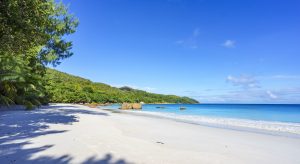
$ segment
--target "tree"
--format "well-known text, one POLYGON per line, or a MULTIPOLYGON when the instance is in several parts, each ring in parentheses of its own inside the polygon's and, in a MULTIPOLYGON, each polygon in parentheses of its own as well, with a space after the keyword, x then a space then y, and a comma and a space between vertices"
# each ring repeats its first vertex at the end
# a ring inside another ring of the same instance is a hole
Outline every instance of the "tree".
POLYGON ((28 107, 33 107, 47 102, 48 95, 44 87, 45 83, 43 78, 46 72, 46 65, 50 64, 54 66, 60 64, 61 60, 70 57, 72 54, 71 50, 72 46, 72 42, 65 40, 64 36, 74 33, 79 21, 72 15, 68 14, 67 9, 62 2, 56 4, 54 0, 2 0, 0 3, 0 104, 24 104, 28 107))

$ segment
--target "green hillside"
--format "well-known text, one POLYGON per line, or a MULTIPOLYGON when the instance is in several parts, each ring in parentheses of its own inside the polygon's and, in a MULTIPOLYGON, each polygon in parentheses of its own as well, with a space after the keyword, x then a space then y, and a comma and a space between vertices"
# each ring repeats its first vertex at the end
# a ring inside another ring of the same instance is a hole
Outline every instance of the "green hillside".
POLYGON ((200 103, 193 99, 186 97, 181 97, 173 95, 166 95, 150 93, 145 91, 133 89, 129 87, 116 88, 102 83, 96 83, 86 79, 79 77, 75 76, 52 69, 47 69, 46 76, 46 83, 47 81, 46 89, 48 94, 50 98, 50 102, 76 103, 93 103, 91 102, 100 103, 111 103, 134 102, 157 103, 200 103))

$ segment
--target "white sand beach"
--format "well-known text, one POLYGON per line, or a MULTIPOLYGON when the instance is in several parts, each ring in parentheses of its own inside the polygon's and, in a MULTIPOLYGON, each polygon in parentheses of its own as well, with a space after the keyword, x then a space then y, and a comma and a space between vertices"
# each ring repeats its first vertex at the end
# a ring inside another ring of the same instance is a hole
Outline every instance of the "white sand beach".
POLYGON ((91 164, 95 163, 106 164, 125 164, 129 163, 146 164, 179 164, 186 163, 231 164, 252 163, 259 164, 300 164, 300 138, 262 134, 251 132, 233 130, 210 127, 178 122, 172 120, 119 113, 115 113, 95 108, 91 108, 79 105, 65 104, 52 104, 52 105, 31 111, 13 110, 0 111, 0 164, 15 163, 23 164, 30 163, 80 163, 91 164))

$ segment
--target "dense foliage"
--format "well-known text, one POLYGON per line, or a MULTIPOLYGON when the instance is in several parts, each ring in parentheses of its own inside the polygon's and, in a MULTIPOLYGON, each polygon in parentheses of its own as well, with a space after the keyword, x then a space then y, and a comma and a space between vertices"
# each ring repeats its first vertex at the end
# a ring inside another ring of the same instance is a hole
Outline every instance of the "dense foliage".
POLYGON ((44 86, 44 75, 46 71, 46 65, 49 64, 55 65, 59 64, 62 59, 69 57, 73 54, 70 51, 72 43, 64 39, 64 36, 75 32, 78 22, 73 16, 68 14, 65 6, 61 3, 57 3, 53 0, 1 0, 0 3, 0 105, 19 104, 24 104, 29 108, 48 102, 48 96, 44 86))
POLYGON ((46 78, 47 82, 46 89, 51 96, 50 102, 80 103, 110 103, 133 102, 158 103, 199 103, 195 100, 187 97, 180 97, 173 95, 166 95, 150 93, 144 91, 133 89, 129 87, 116 88, 102 83, 95 83, 89 80, 74 76, 51 69, 47 69, 46 78))

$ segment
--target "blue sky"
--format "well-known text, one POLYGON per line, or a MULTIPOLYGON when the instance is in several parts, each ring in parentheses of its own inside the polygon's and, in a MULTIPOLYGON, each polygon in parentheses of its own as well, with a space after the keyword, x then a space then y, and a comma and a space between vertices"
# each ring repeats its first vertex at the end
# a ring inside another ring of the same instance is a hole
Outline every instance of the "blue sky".
POLYGON ((299 11, 300 1, 283 0, 184 0, 91 0, 80 1, 64 0, 64 3, 69 3, 70 12, 75 14, 79 18, 80 24, 76 33, 68 38, 74 42, 73 51, 75 55, 64 61, 57 69, 65 72, 84 77, 96 82, 103 82, 117 87, 126 85, 135 88, 157 93, 174 94, 192 97, 204 103, 300 103, 300 9, 299 11))

